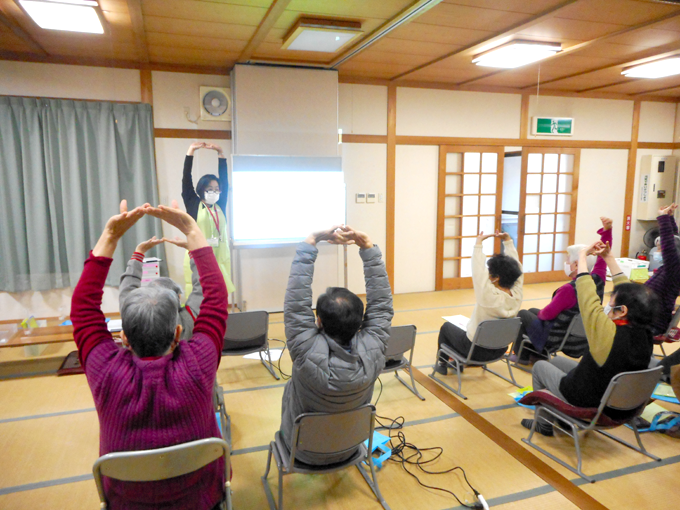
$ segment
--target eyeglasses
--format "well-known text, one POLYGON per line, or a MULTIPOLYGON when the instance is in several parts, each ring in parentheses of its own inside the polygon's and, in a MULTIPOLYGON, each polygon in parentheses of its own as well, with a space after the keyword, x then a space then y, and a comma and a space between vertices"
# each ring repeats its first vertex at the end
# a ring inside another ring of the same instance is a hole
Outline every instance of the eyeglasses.
POLYGON ((220 190, 211 190, 209 189, 205 191, 206 193, 213 194, 220 194, 220 190))

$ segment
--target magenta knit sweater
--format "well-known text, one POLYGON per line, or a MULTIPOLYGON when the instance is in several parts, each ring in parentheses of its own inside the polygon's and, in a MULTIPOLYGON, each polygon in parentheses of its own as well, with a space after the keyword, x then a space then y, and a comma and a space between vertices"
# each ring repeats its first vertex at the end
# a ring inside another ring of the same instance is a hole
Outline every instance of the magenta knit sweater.
MULTIPOLYGON (((207 247, 192 252, 199 274, 205 297, 191 339, 181 342, 171 354, 158 358, 140 359, 129 350, 117 347, 108 331, 100 308, 104 284, 112 259, 90 255, 73 295, 71 319, 74 326, 74 336, 93 396, 100 423, 100 455, 112 452, 159 448, 204 438, 220 436, 213 407, 212 392, 221 353, 227 318, 227 293, 225 284, 211 248, 207 247)), ((169 480, 154 482, 123 482, 105 478, 104 487, 110 509, 138 510, 155 508, 192 509, 211 509, 221 500, 224 484, 224 461, 220 459, 196 472, 169 480)))

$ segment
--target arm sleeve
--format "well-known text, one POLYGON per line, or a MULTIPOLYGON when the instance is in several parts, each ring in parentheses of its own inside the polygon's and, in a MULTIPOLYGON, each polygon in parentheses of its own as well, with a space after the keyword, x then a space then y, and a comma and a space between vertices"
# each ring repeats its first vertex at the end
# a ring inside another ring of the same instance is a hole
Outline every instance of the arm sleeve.
POLYGON ((576 282, 577 294, 580 311, 583 321, 590 352, 594 360, 599 366, 603 366, 607 360, 611 350, 616 332, 616 326, 606 315, 596 291, 596 285, 591 275, 587 273, 582 273, 577 278, 576 282))
POLYGON ((199 276, 201 285, 204 290, 204 298, 201 305, 199 314, 196 320, 191 341, 195 340, 198 334, 202 334, 213 342, 220 356, 222 350, 228 315, 228 296, 225 282, 214 255, 213 250, 210 246, 191 251, 199 276))
POLYGON ((552 321, 563 311, 571 308, 577 304, 576 292, 571 284, 565 284, 557 290, 550 303, 538 313, 538 319, 545 321, 552 321))
POLYGON ((484 253, 482 244, 475 244, 472 255, 471 266, 474 294, 475 293, 476 302, 483 305, 487 304, 488 299, 492 296, 493 286, 490 281, 489 278, 488 268, 486 262, 486 257, 484 253))
POLYGON ((626 283, 630 283, 630 281, 622 272, 612 276, 612 282, 614 287, 621 284, 626 283))
POLYGON ((677 232, 677 227, 672 216, 666 215, 662 215, 657 218, 660 231, 660 238, 662 255, 664 266, 667 266, 666 271, 668 275, 673 275, 677 278, 680 278, 680 258, 678 251, 675 247, 674 230, 677 232))
POLYGON ((197 219, 198 209, 200 203, 200 199, 196 193, 193 184, 192 176, 193 156, 187 156, 185 158, 182 180, 182 196, 187 213, 195 220, 197 219))
POLYGON ((190 262, 192 281, 192 290, 186 301, 186 306, 189 307, 195 316, 199 314, 202 301, 203 301, 203 292, 196 264, 192 256, 190 262))
POLYGON ((391 331, 391 321, 394 315, 391 289, 379 246, 375 245, 367 250, 360 250, 360 255, 364 263, 364 270, 367 304, 362 325, 362 329, 381 343, 381 348, 384 353, 391 331))
POLYGON ((128 295, 135 289, 140 288, 143 271, 143 255, 139 253, 135 252, 130 260, 128 261, 126 271, 121 275, 119 289, 119 310, 122 310, 123 304, 128 295))
POLYGON ((672 226, 674 235, 678 235, 678 227, 676 222, 674 216, 669 216, 672 226))
POLYGON ((91 252, 85 263, 83 271, 72 296, 71 311, 70 317, 74 328, 74 340, 78 349, 81 365, 85 368, 88 355, 98 344, 107 340, 113 342, 112 335, 107 329, 105 317, 101 310, 101 305, 103 293, 103 289, 108 272, 113 259, 105 257, 94 257, 91 252))
MULTIPOLYGON (((598 257, 591 274, 599 276, 603 281, 606 281, 606 275, 607 267, 606 262, 602 257, 598 257)), ((607 242, 612 246, 612 233, 613 229, 605 230, 601 228, 597 232, 600 236, 600 241, 606 244, 607 242)))
POLYGON ((227 207, 227 203, 229 188, 228 171, 226 158, 218 158, 218 173, 220 188, 220 198, 217 202, 217 204, 226 216, 227 212, 226 207, 227 207))
POLYGON ((291 269, 284 301, 284 322, 287 344, 292 360, 295 361, 297 357, 303 354, 311 347, 312 341, 318 331, 312 309, 312 283, 315 263, 318 253, 318 248, 303 242, 298 245, 291 269))

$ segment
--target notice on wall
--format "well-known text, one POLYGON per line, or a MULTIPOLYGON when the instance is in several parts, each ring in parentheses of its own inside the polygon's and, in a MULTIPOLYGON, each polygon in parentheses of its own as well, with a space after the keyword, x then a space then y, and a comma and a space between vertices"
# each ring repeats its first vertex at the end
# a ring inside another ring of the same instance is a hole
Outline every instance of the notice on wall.
POLYGON ((648 202, 648 193, 649 177, 651 177, 647 174, 642 176, 641 191, 640 201, 645 203, 648 202))

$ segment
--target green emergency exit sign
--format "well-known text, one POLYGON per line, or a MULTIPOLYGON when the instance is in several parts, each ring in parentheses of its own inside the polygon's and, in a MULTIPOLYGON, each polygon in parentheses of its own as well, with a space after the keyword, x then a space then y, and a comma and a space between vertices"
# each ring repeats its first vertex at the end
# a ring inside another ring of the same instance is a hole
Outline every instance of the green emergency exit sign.
POLYGON ((533 117, 532 122, 532 134, 535 135, 571 136, 573 134, 574 120, 573 118, 563 118, 541 117, 533 117))

